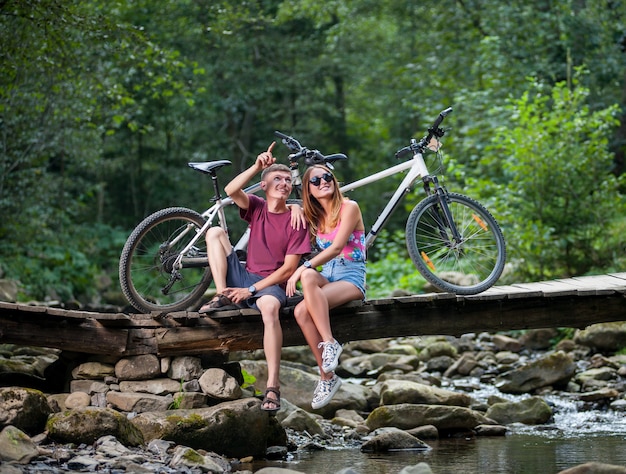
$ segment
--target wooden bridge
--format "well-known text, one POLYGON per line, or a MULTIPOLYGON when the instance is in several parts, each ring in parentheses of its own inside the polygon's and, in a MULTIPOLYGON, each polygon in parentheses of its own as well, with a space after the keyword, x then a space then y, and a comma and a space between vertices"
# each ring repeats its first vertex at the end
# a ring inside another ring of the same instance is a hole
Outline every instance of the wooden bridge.
MULTIPOLYGON (((594 323, 626 320, 626 272, 594 276, 494 287, 478 295, 462 296, 446 293, 434 293, 350 303, 332 311, 331 320, 335 337, 342 342, 369 339, 416 335, 461 335, 466 333, 561 327, 582 328, 594 323)), ((0 343, 57 348, 80 353, 126 356, 151 353, 162 356, 195 355, 217 351, 224 352, 262 348, 263 325, 259 313, 250 309, 224 311, 207 316, 192 312, 138 314, 85 312, 38 306, 0 302, 0 343)), ((292 307, 284 309, 281 315, 285 346, 304 345, 305 341, 294 319, 292 307)))

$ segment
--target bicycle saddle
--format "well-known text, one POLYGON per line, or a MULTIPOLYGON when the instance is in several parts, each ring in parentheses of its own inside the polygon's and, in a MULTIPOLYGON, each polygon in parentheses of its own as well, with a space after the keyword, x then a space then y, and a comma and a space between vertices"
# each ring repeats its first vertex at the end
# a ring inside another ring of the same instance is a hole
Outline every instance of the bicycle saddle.
POLYGON ((212 174, 220 168, 227 165, 231 165, 231 162, 227 160, 217 160, 219 161, 199 162, 189 162, 188 166, 202 173, 207 174, 212 174))

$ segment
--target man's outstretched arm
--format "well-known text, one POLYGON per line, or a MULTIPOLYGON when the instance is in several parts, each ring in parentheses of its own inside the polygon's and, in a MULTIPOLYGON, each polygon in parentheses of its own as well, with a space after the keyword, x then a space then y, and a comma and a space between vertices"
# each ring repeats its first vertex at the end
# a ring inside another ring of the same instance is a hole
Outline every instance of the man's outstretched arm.
POLYGON ((254 164, 231 180, 225 187, 225 191, 229 197, 231 197, 236 205, 241 209, 248 209, 249 205, 249 200, 248 196, 243 190, 254 177, 264 169, 275 163, 276 159, 272 154, 272 150, 275 145, 273 141, 266 151, 258 155, 254 164))

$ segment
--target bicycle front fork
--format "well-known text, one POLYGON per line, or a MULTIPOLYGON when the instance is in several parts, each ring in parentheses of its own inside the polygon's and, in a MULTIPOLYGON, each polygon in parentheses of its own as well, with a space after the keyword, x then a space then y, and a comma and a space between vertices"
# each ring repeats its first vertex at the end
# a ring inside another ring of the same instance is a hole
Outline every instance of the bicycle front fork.
POLYGON ((448 205, 449 200, 447 191, 444 187, 440 185, 436 176, 428 176, 424 181, 424 188, 427 194, 435 194, 437 197, 438 205, 436 209, 437 215, 435 220, 439 228, 439 232, 442 238, 450 248, 458 247, 462 242, 462 237, 459 232, 454 221, 452 214, 448 205), (431 189, 430 183, 435 187, 431 189))

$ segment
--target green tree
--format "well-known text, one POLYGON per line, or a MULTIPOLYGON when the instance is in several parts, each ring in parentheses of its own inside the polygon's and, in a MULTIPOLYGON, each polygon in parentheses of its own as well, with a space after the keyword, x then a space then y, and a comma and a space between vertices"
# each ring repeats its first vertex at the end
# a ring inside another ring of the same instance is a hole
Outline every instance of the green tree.
POLYGON ((590 92, 575 79, 570 88, 566 82, 559 82, 552 89, 536 82, 518 100, 512 100, 509 108, 514 126, 501 128, 482 164, 501 168, 503 172, 498 190, 502 213, 501 224, 505 230, 511 260, 517 267, 519 277, 537 279, 581 275, 607 264, 613 257, 612 227, 623 218, 624 200, 618 191, 618 181, 612 173, 613 156, 608 147, 610 137, 618 123, 615 117, 618 111, 617 105, 593 112, 585 102, 590 92))

